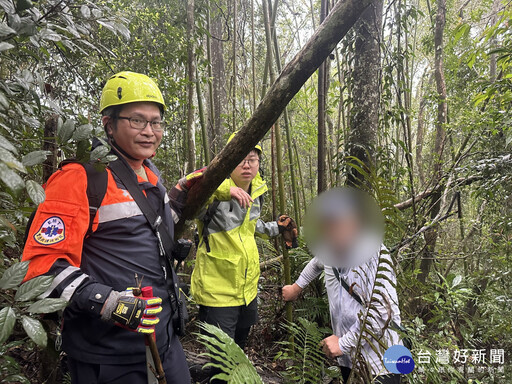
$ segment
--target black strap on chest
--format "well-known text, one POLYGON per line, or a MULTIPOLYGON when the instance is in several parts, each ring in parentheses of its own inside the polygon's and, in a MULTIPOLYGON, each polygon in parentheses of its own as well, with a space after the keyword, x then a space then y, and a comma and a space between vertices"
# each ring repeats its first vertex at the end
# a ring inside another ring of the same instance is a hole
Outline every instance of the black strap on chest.
POLYGON ((144 215, 150 225, 158 240, 160 251, 160 263, 167 282, 167 288, 171 303, 173 313, 178 313, 180 306, 178 302, 179 298, 178 294, 179 290, 178 284, 174 279, 174 275, 171 262, 172 258, 172 251, 174 247, 174 242, 170 234, 167 226, 160 215, 157 214, 142 191, 139 185, 135 174, 126 162, 120 158, 110 163, 109 167, 112 171, 122 182, 144 215))
POLYGON ((364 305, 363 301, 359 295, 352 290, 345 280, 341 277, 340 272, 338 268, 332 267, 332 269, 334 273, 336 278, 344 289, 351 295, 353 299, 359 303, 360 305, 364 306, 364 305))
MULTIPOLYGON (((336 278, 344 289, 349 293, 352 298, 362 306, 364 307, 365 305, 361 297, 355 292, 354 292, 340 274, 340 270, 338 268, 332 267, 332 269, 336 278)), ((405 335, 403 338, 404 345, 408 348, 410 348, 411 344, 410 340, 407 336, 407 330, 401 325, 397 323, 392 319, 389 324, 389 328, 396 331, 400 332, 405 335)))
POLYGON ((218 200, 214 200, 208 207, 204 216, 203 215, 202 223, 203 221, 202 238, 203 242, 205 245, 207 252, 211 252, 208 235, 209 237, 209 225, 211 222, 217 210, 220 203, 220 201, 218 200))

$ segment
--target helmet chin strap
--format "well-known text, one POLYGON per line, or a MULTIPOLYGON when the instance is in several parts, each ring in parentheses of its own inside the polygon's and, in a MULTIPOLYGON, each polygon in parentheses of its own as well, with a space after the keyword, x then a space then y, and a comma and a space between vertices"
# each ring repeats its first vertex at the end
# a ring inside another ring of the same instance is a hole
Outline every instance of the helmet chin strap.
MULTIPOLYGON (((129 154, 122 148, 120 147, 114 139, 112 135, 108 134, 107 127, 105 126, 104 128, 107 135, 108 142, 111 146, 115 148, 115 150, 122 154, 125 157, 133 161, 140 161, 140 159, 135 158, 129 154)), ((154 157, 157 153, 153 153, 149 158, 150 158, 154 157)))
POLYGON ((127 158, 133 161, 140 161, 140 159, 137 159, 128 154, 127 152, 118 145, 112 137, 109 137, 108 141, 110 145, 116 149, 116 151, 117 151, 127 158))

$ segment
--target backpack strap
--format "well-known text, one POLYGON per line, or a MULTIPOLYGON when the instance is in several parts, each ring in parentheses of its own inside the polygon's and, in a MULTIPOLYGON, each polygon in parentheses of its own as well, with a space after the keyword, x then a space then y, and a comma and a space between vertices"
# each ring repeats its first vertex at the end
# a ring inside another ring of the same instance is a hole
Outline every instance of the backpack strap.
POLYGON ((157 238, 160 250, 160 255, 159 259, 167 284, 167 289, 173 314, 173 319, 175 330, 178 335, 183 335, 185 323, 184 322, 187 316, 185 303, 180 296, 179 285, 172 266, 172 255, 174 247, 174 241, 170 233, 166 224, 158 213, 154 209, 140 187, 134 172, 125 160, 119 155, 118 159, 109 163, 109 168, 122 182, 142 212, 157 238))
POLYGON ((92 163, 81 163, 86 171, 87 179, 87 187, 86 191, 89 203, 89 213, 90 217, 88 230, 85 237, 91 236, 92 232, 93 222, 97 212, 101 205, 106 193, 108 181, 108 174, 106 170, 99 167, 92 163))
POLYGON ((92 230, 94 218, 101 205, 106 193, 108 181, 108 174, 103 166, 97 163, 91 162, 83 163, 76 159, 66 159, 59 164, 59 169, 68 164, 79 164, 84 167, 86 173, 87 181, 86 193, 88 198, 89 208, 89 216, 90 216, 88 229, 85 236, 86 238, 92 234, 92 230))
MULTIPOLYGON (((336 278, 341 285, 350 295, 354 300, 364 307, 363 301, 359 295, 351 289, 347 282, 343 278, 340 274, 340 270, 336 267, 332 267, 332 269, 336 278)), ((397 323, 393 320, 391 320, 388 327, 396 332, 400 332, 403 334, 402 339, 406 347, 410 349, 412 344, 407 334, 407 330, 400 324, 397 323)))
POLYGON ((341 277, 340 272, 338 268, 332 267, 332 269, 334 273, 336 278, 343 288, 349 293, 351 297, 361 305, 364 306, 363 301, 359 295, 350 288, 350 287, 345 280, 341 277))
POLYGON ((220 201, 218 200, 214 200, 208 207, 204 216, 202 220, 203 224, 202 235, 202 239, 206 247, 207 252, 211 252, 208 236, 209 236, 209 231, 208 227, 212 220, 217 210, 220 203, 220 201))

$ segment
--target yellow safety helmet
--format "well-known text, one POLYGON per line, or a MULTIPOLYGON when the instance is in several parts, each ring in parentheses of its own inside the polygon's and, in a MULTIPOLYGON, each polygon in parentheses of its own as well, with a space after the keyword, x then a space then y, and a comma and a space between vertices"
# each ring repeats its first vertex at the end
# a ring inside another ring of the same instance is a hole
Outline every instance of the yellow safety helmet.
MULTIPOLYGON (((254 149, 261 155, 262 153, 262 148, 260 144, 261 143, 259 143, 255 145, 254 149)), ((239 131, 235 131, 237 132, 232 133, 229 138, 227 142, 228 143, 232 140, 239 131)))
POLYGON ((107 81, 102 91, 100 103, 100 113, 106 108, 113 106, 136 102, 154 102, 160 105, 163 111, 166 108, 162 94, 155 81, 149 77, 143 74, 127 71, 123 71, 111 76, 107 81))

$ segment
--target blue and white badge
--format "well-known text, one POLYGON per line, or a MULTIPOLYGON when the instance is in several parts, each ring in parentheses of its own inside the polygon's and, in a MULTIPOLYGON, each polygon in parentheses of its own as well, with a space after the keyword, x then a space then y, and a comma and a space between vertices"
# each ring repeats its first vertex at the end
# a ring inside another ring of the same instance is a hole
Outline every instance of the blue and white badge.
POLYGON ((389 372, 396 374, 407 374, 411 373, 414 369, 415 365, 412 355, 408 348, 404 346, 400 345, 393 345, 385 351, 383 358, 384 365, 389 372))
POLYGON ((44 221, 40 228, 34 235, 34 239, 38 244, 45 245, 51 245, 59 243, 65 239, 65 226, 64 222, 60 217, 56 216, 52 216, 44 221))

